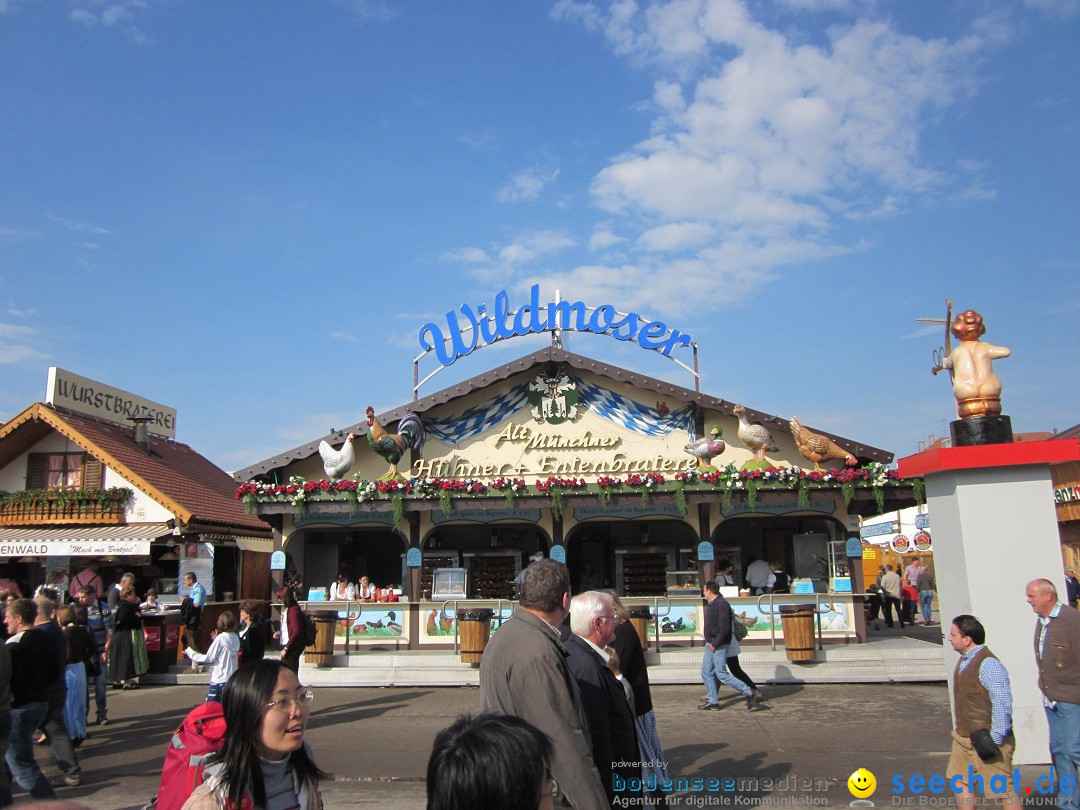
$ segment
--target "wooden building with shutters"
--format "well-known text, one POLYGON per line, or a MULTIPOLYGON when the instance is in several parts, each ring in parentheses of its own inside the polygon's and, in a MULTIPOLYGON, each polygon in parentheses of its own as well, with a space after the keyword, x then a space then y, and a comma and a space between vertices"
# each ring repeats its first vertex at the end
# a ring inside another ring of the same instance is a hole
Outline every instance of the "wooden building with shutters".
POLYGON ((105 584, 117 582, 122 572, 134 572, 139 595, 154 586, 165 603, 180 601, 180 578, 185 570, 197 570, 212 602, 229 603, 244 598, 268 599, 270 582, 269 560, 272 544, 269 528, 235 500, 233 478, 186 444, 140 429, 139 422, 124 424, 45 403, 35 403, 0 427, 0 577, 16 581, 26 595, 58 569, 71 577, 96 558, 105 584))

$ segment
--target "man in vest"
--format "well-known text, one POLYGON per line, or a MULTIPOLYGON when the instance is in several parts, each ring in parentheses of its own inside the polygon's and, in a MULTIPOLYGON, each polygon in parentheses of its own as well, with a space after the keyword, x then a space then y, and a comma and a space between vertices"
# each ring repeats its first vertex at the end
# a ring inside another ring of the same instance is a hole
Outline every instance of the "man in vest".
POLYGON ((1077 781, 1080 758, 1080 612, 1060 602, 1055 584, 1046 579, 1035 579, 1026 586, 1026 599, 1038 618, 1035 626, 1034 645, 1039 684, 1049 728, 1049 744, 1058 790, 1059 806, 1068 810, 1080 810, 1077 781), (1064 778, 1072 779, 1071 789, 1061 789, 1064 778))
POLYGON ((953 619, 948 642, 960 656, 953 677, 953 700, 955 718, 950 759, 947 768, 947 777, 950 787, 956 795, 958 807, 973 807, 980 801, 977 794, 998 798, 1006 805, 1015 803, 1017 797, 1009 791, 1015 741, 1012 731, 1012 700, 1008 674, 1004 666, 985 645, 985 630, 977 618, 964 614, 953 619))

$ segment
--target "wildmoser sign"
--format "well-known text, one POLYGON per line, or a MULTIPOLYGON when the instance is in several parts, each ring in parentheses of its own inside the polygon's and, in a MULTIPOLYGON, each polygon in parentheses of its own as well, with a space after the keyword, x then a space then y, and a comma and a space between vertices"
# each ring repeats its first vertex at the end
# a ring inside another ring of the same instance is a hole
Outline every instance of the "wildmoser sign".
POLYGON ((425 324, 419 331, 419 343, 425 354, 433 350, 441 366, 447 366, 478 348, 508 338, 546 332, 573 331, 609 335, 617 340, 637 342, 641 347, 669 356, 675 348, 693 345, 690 335, 670 327, 662 321, 651 320, 637 313, 623 313, 608 304, 592 307, 582 302, 556 301, 540 304, 539 284, 531 286, 529 301, 515 310, 511 308, 509 296, 506 290, 498 292, 490 309, 485 303, 473 307, 468 304, 446 313, 446 332, 435 322, 425 324))

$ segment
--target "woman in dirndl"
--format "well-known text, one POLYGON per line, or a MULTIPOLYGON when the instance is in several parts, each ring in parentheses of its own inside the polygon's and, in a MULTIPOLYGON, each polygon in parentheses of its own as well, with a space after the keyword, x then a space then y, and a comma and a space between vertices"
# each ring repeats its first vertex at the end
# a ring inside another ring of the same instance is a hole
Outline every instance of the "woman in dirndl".
POLYGON ((148 670, 148 660, 138 596, 132 586, 125 586, 120 593, 114 618, 114 632, 109 648, 109 680, 114 684, 118 684, 124 689, 138 689, 137 679, 148 670))

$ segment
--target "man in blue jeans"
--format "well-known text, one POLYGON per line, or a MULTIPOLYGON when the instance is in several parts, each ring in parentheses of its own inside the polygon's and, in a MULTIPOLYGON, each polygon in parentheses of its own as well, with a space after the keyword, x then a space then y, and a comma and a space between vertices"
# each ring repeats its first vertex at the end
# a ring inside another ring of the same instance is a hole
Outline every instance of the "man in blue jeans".
POLYGON ((728 648, 732 639, 731 606, 719 593, 716 581, 707 581, 703 587, 703 594, 707 604, 705 608, 704 634, 706 643, 701 672, 707 691, 707 701, 697 707, 701 710, 719 710, 718 681, 736 690, 745 697, 748 709, 753 709, 757 702, 757 692, 730 673, 726 665, 728 648))
POLYGON ((44 721, 48 707, 47 687, 56 677, 57 662, 53 643, 43 631, 34 629, 38 609, 33 600, 22 598, 8 605, 5 617, 8 631, 11 635, 8 642, 12 666, 11 690, 12 694, 11 728, 5 760, 15 780, 35 799, 56 799, 56 793, 36 763, 34 750, 33 735, 44 721))
MULTIPOLYGON (((92 676, 94 697, 96 705, 96 718, 90 725, 108 725, 107 710, 107 672, 108 652, 114 628, 112 612, 105 601, 98 598, 92 586, 84 586, 79 591, 79 600, 86 610, 88 627, 94 635, 100 655, 96 674, 92 676)), ((88 682, 88 698, 91 691, 88 682)))
POLYGON ((1058 805, 1069 810, 1080 810, 1076 787, 1080 762, 1080 612, 1058 600, 1056 586, 1048 579, 1037 579, 1027 583, 1026 600, 1038 617, 1035 627, 1034 646, 1039 684, 1049 727, 1049 746, 1055 773, 1055 785, 1060 785, 1063 778, 1071 778, 1074 784, 1071 791, 1058 791, 1058 805))

